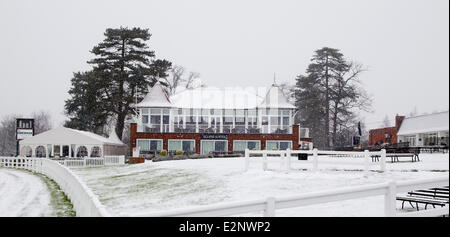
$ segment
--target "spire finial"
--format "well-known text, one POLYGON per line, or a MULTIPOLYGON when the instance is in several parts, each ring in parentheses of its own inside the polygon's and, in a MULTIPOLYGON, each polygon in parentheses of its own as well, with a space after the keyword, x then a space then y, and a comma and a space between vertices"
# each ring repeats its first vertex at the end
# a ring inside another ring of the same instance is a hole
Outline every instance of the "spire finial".
POLYGON ((274 87, 276 84, 276 74, 274 71, 273 83, 274 87))

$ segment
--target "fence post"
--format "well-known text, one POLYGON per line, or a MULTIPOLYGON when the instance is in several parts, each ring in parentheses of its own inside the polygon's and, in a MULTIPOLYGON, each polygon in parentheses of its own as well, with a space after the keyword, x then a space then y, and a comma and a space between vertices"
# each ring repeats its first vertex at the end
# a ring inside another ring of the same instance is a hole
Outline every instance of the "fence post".
POLYGON ((319 149, 315 148, 313 150, 313 171, 317 171, 318 169, 318 150, 319 149))
POLYGON ((275 215, 275 198, 273 197, 268 197, 266 200, 266 207, 264 211, 264 217, 274 217, 275 215))
POLYGON ((291 169, 291 150, 288 148, 286 152, 287 166, 287 170, 290 171, 291 169))
POLYGON ((387 150, 383 149, 381 151, 380 167, 380 168, 382 172, 385 172, 386 170, 386 151, 387 150))
POLYGON ((245 150, 245 155, 244 159, 245 163, 245 171, 247 171, 249 166, 249 150, 247 147, 245 150))
POLYGON ((367 176, 369 172, 370 155, 370 154, 368 150, 365 150, 364 153, 364 168, 365 176, 367 176))
POLYGON ((385 203, 385 216, 390 217, 394 217, 396 213, 396 182, 394 181, 390 181, 388 184, 387 191, 386 191, 384 199, 385 203))
POLYGON ((267 169, 267 154, 264 150, 263 153, 263 163, 262 161, 263 165, 263 170, 266 171, 267 169))

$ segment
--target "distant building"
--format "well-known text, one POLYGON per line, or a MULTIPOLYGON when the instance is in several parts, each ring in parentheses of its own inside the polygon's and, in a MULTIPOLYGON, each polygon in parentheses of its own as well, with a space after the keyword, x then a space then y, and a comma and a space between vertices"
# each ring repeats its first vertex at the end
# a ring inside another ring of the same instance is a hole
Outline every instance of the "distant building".
POLYGON ((237 88, 223 89, 203 87, 195 89, 188 89, 179 92, 169 97, 158 81, 149 91, 142 101, 136 105, 139 114, 130 126, 130 156, 137 147, 141 154, 162 150, 173 151, 181 150, 201 154, 208 154, 212 152, 242 152, 246 149, 270 150, 275 149, 298 149, 300 138, 299 125, 294 124, 294 111, 296 107, 289 103, 280 88, 276 84, 264 90, 241 89, 237 88))
POLYGON ((393 127, 388 127, 376 129, 373 129, 369 131, 369 145, 371 146, 385 144, 385 143, 390 144, 394 144, 398 142, 397 135, 397 133, 405 117, 406 116, 401 116, 397 115, 395 119, 395 126, 393 127))
POLYGON ((90 132, 77 130, 63 127, 59 127, 22 140, 20 140, 20 156, 33 157, 62 158, 89 157, 101 157, 107 155, 125 155, 127 146, 119 140, 114 130, 113 129, 108 139, 104 137, 90 132))
POLYGON ((369 145, 379 145, 385 143, 391 144, 408 142, 411 147, 426 146, 441 146, 443 145, 448 146, 449 142, 449 111, 435 113, 426 115, 414 116, 412 117, 396 116, 396 123, 394 127, 389 127, 369 130, 369 145))
POLYGON ((397 134, 399 142, 409 142, 410 146, 449 146, 449 110, 444 112, 436 113, 405 118, 397 134))

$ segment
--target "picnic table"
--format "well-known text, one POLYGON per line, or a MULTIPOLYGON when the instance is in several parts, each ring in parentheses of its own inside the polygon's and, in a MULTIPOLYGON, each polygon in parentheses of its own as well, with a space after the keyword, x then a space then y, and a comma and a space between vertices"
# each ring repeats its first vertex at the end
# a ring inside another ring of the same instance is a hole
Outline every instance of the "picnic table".
POLYGON ((407 196, 399 196, 396 198, 398 201, 402 201, 402 210, 404 207, 404 203, 407 202, 412 206, 410 207, 416 208, 419 212, 419 204, 425 204, 425 208, 426 210, 428 205, 432 205, 434 209, 436 205, 442 207, 449 204, 449 186, 439 188, 434 188, 426 190, 416 190, 409 192, 407 196), (416 206, 413 205, 415 202, 416 206))
MULTIPOLYGON (((399 162, 399 157, 410 157, 412 162, 420 161, 418 153, 388 153, 387 152, 386 157, 391 158, 391 163, 398 162, 399 162)), ((372 162, 379 161, 380 155, 371 155, 372 161, 372 162)))

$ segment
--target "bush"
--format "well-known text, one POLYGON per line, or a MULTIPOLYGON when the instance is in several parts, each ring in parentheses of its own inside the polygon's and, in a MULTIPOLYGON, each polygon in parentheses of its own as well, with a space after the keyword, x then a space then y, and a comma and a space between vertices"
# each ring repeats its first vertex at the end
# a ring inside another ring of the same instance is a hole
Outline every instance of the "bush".
POLYGON ((185 152, 181 150, 177 150, 175 154, 176 155, 183 155, 184 153, 185 152))
POLYGON ((165 150, 161 150, 160 155, 161 156, 167 156, 167 151, 165 150))

